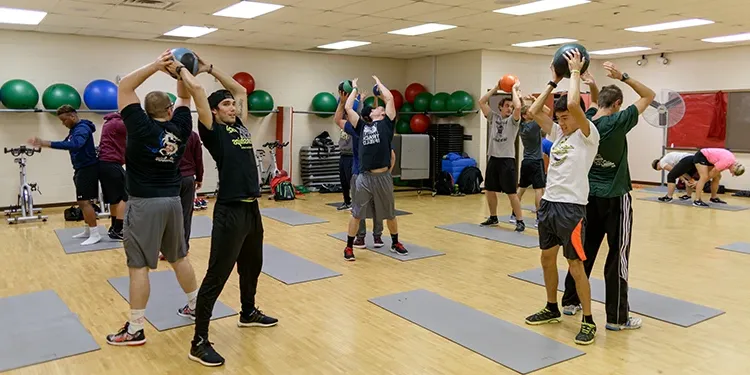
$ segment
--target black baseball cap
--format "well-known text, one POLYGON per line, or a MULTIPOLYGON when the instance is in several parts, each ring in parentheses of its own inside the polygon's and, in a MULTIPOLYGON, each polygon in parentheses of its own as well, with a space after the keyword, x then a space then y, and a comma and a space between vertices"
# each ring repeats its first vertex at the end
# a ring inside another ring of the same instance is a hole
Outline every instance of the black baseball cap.
POLYGON ((208 98, 209 107, 212 109, 218 108, 219 104, 223 101, 227 99, 234 99, 234 97, 229 90, 221 89, 223 90, 218 90, 212 93, 208 98))

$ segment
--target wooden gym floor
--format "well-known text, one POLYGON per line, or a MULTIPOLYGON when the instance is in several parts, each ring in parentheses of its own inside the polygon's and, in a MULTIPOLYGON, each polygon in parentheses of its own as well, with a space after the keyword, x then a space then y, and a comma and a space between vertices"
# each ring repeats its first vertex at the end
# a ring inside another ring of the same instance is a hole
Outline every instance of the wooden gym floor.
MULTIPOLYGON (((344 231, 349 215, 324 204, 342 199, 339 194, 311 194, 297 201, 277 203, 263 199, 261 207, 286 207, 330 220, 323 224, 293 227, 264 218, 266 242, 344 274, 340 277, 287 286, 261 273, 257 301, 263 311, 281 320, 277 328, 238 329, 235 316, 211 322, 211 341, 227 361, 225 367, 208 369, 187 359, 193 327, 158 332, 146 324, 147 345, 131 348, 107 346, 104 337, 120 327, 128 317, 128 305, 107 282, 108 278, 128 275, 122 249, 71 255, 65 254, 52 230, 81 224, 64 222, 61 209, 45 209, 50 222, 0 226, 0 298, 53 288, 97 340, 102 350, 12 371, 8 374, 230 374, 307 374, 511 374, 515 372, 367 302, 369 298, 420 288, 424 288, 584 351, 587 355, 535 372, 540 375, 555 374, 746 374, 750 368, 750 290, 747 286, 750 255, 717 250, 715 246, 746 240, 750 211, 732 212, 666 205, 636 200, 648 193, 633 192, 634 220, 629 278, 632 287, 724 310, 725 314, 686 329, 645 317, 643 329, 633 332, 606 332, 603 304, 594 303, 594 317, 600 329, 595 344, 583 348, 572 343, 581 318, 566 318, 562 324, 534 327, 524 325, 523 318, 544 306, 545 294, 541 287, 510 278, 508 274, 539 267, 539 249, 525 249, 437 229, 436 225, 466 221, 479 223, 487 214, 484 195, 434 198, 414 192, 397 192, 397 208, 414 213, 399 217, 400 239, 446 252, 445 256, 402 262, 364 250, 358 250, 356 263, 342 260, 343 243, 326 234, 344 231)), ((190 257, 200 282, 206 270, 210 238, 192 240, 190 257)), ((234 273, 219 300, 236 310, 240 309, 238 279, 234 273)), ((604 248, 593 275, 602 279, 604 248)), ((499 214, 510 213, 506 197, 501 196, 499 214)), ((750 201, 726 196, 728 203, 750 205, 750 201)), ((195 215, 211 215, 211 206, 195 215)), ((532 204, 532 194, 527 194, 525 204, 532 204)), ((158 270, 170 269, 163 261, 158 270)), ((566 267, 561 256, 558 266, 566 267)))

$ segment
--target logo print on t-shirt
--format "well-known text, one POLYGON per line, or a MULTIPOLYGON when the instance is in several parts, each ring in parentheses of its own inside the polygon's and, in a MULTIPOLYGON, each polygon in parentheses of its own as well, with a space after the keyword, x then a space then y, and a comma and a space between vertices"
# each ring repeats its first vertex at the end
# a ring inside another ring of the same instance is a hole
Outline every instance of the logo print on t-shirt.
POLYGON ((176 155, 178 152, 182 143, 182 141, 175 135, 168 131, 164 131, 160 134, 159 143, 159 148, 150 148, 151 152, 158 155, 155 159, 156 161, 163 162, 174 163, 176 155))
POLYGON ((575 147, 567 143, 569 136, 564 136, 558 144, 554 145, 550 152, 551 160, 550 165, 556 167, 562 165, 567 159, 568 153, 572 151, 575 147))
POLYGON ((377 126, 365 125, 364 130, 363 128, 362 142, 364 146, 376 144, 380 143, 380 138, 377 126))
POLYGON ((231 126, 227 125, 226 128, 227 133, 230 134, 232 144, 244 150, 252 149, 253 145, 252 144, 251 135, 249 131, 243 126, 231 126))
POLYGON ((496 128, 496 132, 493 138, 494 142, 503 142, 507 141, 507 137, 504 137, 504 127, 505 123, 503 119, 500 115, 495 115, 493 120, 495 128, 496 128))
POLYGON ((594 160, 593 165, 594 166, 604 168, 615 168, 618 166, 613 162, 609 161, 605 159, 599 154, 597 154, 594 160))

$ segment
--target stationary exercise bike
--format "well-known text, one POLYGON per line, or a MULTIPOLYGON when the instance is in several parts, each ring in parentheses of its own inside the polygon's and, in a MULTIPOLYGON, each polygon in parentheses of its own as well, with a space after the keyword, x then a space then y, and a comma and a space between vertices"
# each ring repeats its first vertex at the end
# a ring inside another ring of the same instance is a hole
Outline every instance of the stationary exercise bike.
POLYGON ((41 209, 33 207, 33 198, 32 193, 36 191, 42 194, 38 187, 37 183, 28 183, 26 180, 26 157, 32 156, 36 153, 41 152, 41 148, 31 148, 23 145, 19 147, 10 149, 4 147, 4 153, 10 153, 15 157, 14 162, 19 163, 20 173, 20 183, 18 199, 18 204, 5 212, 9 224, 14 224, 19 222, 23 222, 39 220, 46 222, 48 217, 41 214, 41 209))
POLYGON ((269 149, 269 152, 271 161, 265 169, 263 167, 263 160, 266 154, 265 150, 261 149, 255 151, 256 161, 258 172, 260 186, 262 192, 266 192, 270 191, 270 186, 273 179, 279 175, 281 171, 278 169, 276 161, 276 150, 288 146, 289 142, 282 143, 277 140, 277 141, 265 143, 262 147, 269 149))

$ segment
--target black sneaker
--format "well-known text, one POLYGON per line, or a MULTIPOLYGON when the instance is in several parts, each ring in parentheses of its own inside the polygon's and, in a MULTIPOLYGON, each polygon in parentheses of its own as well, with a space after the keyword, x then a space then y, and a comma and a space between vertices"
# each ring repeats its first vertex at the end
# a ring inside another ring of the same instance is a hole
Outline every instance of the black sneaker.
POLYGON ((728 203, 724 201, 719 198, 712 198, 711 197, 710 202, 720 204, 726 204, 728 203))
POLYGON ((189 308, 189 305, 185 305, 184 307, 179 309, 177 313, 179 316, 190 319, 194 321, 196 320, 195 310, 189 308))
POLYGON ((108 335, 106 338, 107 343, 111 345, 118 346, 137 346, 142 345, 146 343, 145 335, 143 329, 139 330, 134 334, 130 334, 128 331, 129 326, 129 322, 126 322, 125 324, 117 333, 108 335))
POLYGON ((693 203, 694 206, 703 207, 709 207, 709 205, 701 200, 694 200, 693 203))
POLYGON ((209 367, 215 367, 223 365, 225 363, 225 359, 214 350, 211 343, 201 337, 200 337, 198 341, 194 340, 192 342, 191 349, 189 355, 189 359, 197 362, 209 367))
POLYGON ((123 233, 122 231, 118 232, 114 230, 114 227, 110 227, 108 233, 109 238, 115 240, 123 240, 123 233))
POLYGON ((683 201, 690 200, 691 198, 691 196, 686 194, 679 197, 679 199, 683 201))
POLYGON ((583 345, 588 345, 593 343, 595 339, 596 331, 596 326, 597 325, 583 322, 581 324, 581 328, 579 332, 576 336, 574 340, 576 344, 583 345))
POLYGON ((396 253, 400 255, 408 255, 408 250, 404 247, 402 243, 398 242, 394 244, 391 247, 390 251, 394 253, 396 253))
POLYGON ((672 197, 666 196, 662 196, 664 197, 659 197, 658 200, 662 202, 670 202, 674 199, 672 197))
POLYGON ((349 204, 344 203, 336 209, 339 211, 346 210, 347 210, 351 208, 351 205, 349 204))
POLYGON ((365 238, 363 237, 356 237, 353 243, 353 248, 361 249, 365 249, 366 247, 365 238))
POLYGON ((256 308, 252 313, 248 314, 241 312, 238 324, 239 327, 272 327, 278 324, 278 320, 277 319, 264 315, 263 312, 256 308))
POLYGON ((348 247, 346 247, 344 251, 344 256, 345 260, 350 261, 355 261, 355 258, 354 253, 352 248, 348 247))
POLYGON ((538 312, 530 316, 525 319, 526 324, 533 325, 538 325, 550 323, 558 323, 562 321, 562 314, 558 311, 554 312, 545 307, 538 312))
POLYGON ((517 221, 515 231, 520 233, 524 231, 526 227, 525 228, 525 223, 522 221, 517 221))
POLYGON ((499 224, 499 219, 498 221, 497 217, 490 217, 485 221, 480 224, 480 226, 494 226, 499 224))

